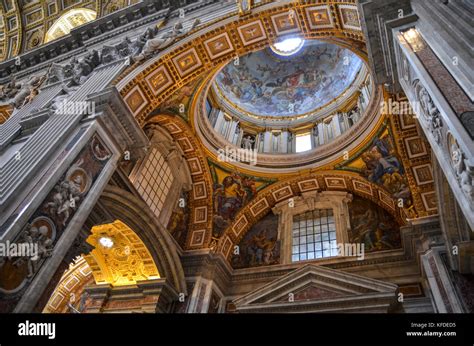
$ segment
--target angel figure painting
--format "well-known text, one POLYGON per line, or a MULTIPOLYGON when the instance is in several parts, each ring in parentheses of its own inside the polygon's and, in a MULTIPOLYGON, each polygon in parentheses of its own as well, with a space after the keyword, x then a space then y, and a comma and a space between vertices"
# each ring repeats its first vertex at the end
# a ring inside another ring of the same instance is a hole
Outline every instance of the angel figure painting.
POLYGON ((174 209, 170 218, 167 228, 171 234, 180 245, 184 247, 186 239, 189 221, 190 214, 189 201, 189 192, 182 191, 178 200, 177 204, 174 209))
POLYGON ((388 135, 382 138, 376 138, 373 142, 372 146, 362 154, 361 158, 364 163, 363 173, 368 180, 382 186, 396 199, 403 199, 405 206, 411 206, 411 192, 405 175, 405 171, 403 166, 395 153, 395 149, 391 139, 388 135))
POLYGON ((270 212, 252 227, 239 244, 238 253, 235 253, 232 259, 232 264, 234 268, 242 268, 269 265, 278 264, 280 259, 280 244, 278 238, 278 216, 270 212))
POLYGON ((393 217, 386 211, 372 202, 355 196, 349 206, 351 229, 349 233, 349 239, 351 243, 360 243, 364 244, 366 252, 394 249, 401 247, 401 243, 399 226, 393 217))
POLYGON ((216 236, 224 231, 224 230, 235 217, 238 211, 252 199, 256 195, 257 191, 255 181, 250 177, 241 175, 238 171, 224 177, 221 183, 215 183, 214 188, 214 232, 216 236))
POLYGON ((235 219, 238 212, 257 196, 258 192, 276 181, 276 179, 270 178, 256 177, 244 174, 237 171, 229 171, 214 162, 210 161, 210 169, 213 180, 213 236, 219 238, 235 219))

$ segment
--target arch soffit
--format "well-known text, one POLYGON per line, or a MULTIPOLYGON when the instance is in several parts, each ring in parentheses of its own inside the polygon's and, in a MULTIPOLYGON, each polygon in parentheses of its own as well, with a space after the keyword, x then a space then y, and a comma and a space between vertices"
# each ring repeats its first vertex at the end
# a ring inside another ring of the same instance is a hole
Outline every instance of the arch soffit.
POLYGON ((150 253, 156 265, 161 277, 165 278, 178 292, 186 293, 186 286, 183 268, 174 242, 170 234, 163 228, 159 226, 155 217, 144 202, 140 199, 132 194, 114 186, 107 186, 100 198, 100 202, 105 206, 110 214, 113 218, 122 222, 132 229, 144 244, 150 253))
POLYGON ((5 34, 3 38, 0 38, 0 62, 40 47, 45 42, 46 34, 53 24, 63 15, 70 10, 83 8, 94 11, 96 11, 97 19, 127 6, 129 2, 125 0, 118 0, 114 1, 104 0, 90 0, 71 2, 67 2, 60 0, 52 0, 47 2, 43 1, 9 1, 9 5, 0 4, 0 28, 5 34))
POLYGON ((300 195, 305 192, 314 191, 345 191, 369 200, 381 207, 396 219, 400 226, 406 225, 406 216, 402 208, 397 207, 397 202, 388 192, 355 173, 350 172, 332 171, 320 171, 306 175, 290 178, 276 183, 264 189, 248 204, 238 212, 233 223, 227 228, 219 243, 218 252, 222 253, 227 259, 230 259, 233 246, 238 245, 248 231, 278 203, 300 195))
POLYGON ((212 232, 212 182, 210 170, 205 156, 197 138, 187 123, 180 117, 171 115, 161 114, 152 116, 146 119, 144 126, 148 126, 153 124, 157 124, 166 130, 178 144, 184 155, 192 178, 192 189, 190 193, 190 220, 185 249, 196 249, 205 247, 211 242, 212 232))

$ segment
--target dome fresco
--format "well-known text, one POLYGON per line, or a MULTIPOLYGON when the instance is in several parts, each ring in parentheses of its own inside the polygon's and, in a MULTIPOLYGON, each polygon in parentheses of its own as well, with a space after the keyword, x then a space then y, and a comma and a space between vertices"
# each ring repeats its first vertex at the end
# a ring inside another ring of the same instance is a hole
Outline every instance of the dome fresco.
POLYGON ((329 103, 334 99, 338 97, 351 85, 362 65, 362 60, 355 54, 349 50, 334 44, 318 41, 308 42, 301 52, 296 55, 288 57, 279 57, 268 49, 263 50, 241 57, 237 65, 233 61, 223 68, 216 77, 215 84, 220 94, 232 104, 245 112, 260 116, 299 116, 315 110, 329 103))

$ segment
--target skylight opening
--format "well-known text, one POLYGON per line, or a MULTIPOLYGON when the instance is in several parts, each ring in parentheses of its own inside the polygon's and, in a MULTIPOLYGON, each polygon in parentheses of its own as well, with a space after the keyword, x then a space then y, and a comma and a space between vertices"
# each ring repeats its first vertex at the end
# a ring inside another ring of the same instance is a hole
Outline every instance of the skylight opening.
POLYGON ((288 38, 281 41, 275 43, 271 45, 271 49, 277 54, 283 56, 290 56, 295 54, 299 52, 303 47, 305 42, 304 39, 297 37, 291 37, 293 38, 288 38))

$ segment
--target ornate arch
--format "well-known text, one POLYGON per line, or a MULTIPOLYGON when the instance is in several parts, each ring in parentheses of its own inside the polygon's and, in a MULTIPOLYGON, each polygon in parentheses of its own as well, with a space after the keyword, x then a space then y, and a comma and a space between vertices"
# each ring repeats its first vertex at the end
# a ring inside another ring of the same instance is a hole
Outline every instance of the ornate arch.
POLYGON ((264 216, 279 202, 301 195, 301 193, 311 191, 323 191, 327 190, 340 191, 346 191, 372 201, 394 216, 397 221, 400 225, 406 225, 406 216, 402 208, 397 207, 397 201, 385 190, 361 177, 356 173, 336 171, 320 171, 301 176, 293 177, 276 183, 264 189, 246 206, 240 210, 236 217, 234 222, 228 227, 219 243, 218 252, 222 253, 228 260, 231 255, 233 246, 237 245, 254 224, 264 216))
POLYGON ((119 220, 135 231, 150 253, 161 277, 166 278, 173 287, 179 292, 187 293, 184 273, 176 247, 169 233, 164 229, 158 226, 155 221, 155 217, 144 202, 140 199, 132 194, 114 186, 108 186, 101 195, 99 202, 107 211, 114 220, 119 220))
POLYGON ((68 310, 68 304, 71 299, 71 295, 75 299, 79 298, 85 286, 94 282, 92 271, 85 259, 81 256, 74 260, 61 278, 53 293, 47 303, 43 311, 45 313, 66 313, 68 310))
POLYGON ((63 313, 69 310, 68 304, 72 295, 77 300, 87 285, 108 283, 114 286, 118 286, 134 284, 135 280, 154 279, 161 277, 167 280, 178 292, 187 293, 182 266, 174 244, 166 230, 156 226, 153 216, 143 201, 128 192, 114 186, 107 186, 98 203, 107 210, 107 215, 99 216, 100 224, 92 227, 92 234, 87 237, 87 242, 95 248, 89 253, 83 252, 81 256, 75 258, 64 273, 54 289, 43 311, 50 313, 63 313), (112 238, 115 244, 113 253, 109 253, 98 243, 103 236, 112 238), (120 273, 122 265, 125 273, 120 273), (111 222, 110 218, 117 220, 111 222), (127 251, 132 255, 128 256, 127 251))
POLYGON ((49 25, 49 27, 44 36, 43 42, 46 44, 56 39, 64 36, 70 33, 71 30, 80 25, 95 20, 97 16, 97 12, 91 9, 85 8, 75 8, 66 11, 55 21, 49 25))
POLYGON ((0 61, 11 58, 39 47, 44 43, 46 34, 53 24, 65 13, 73 9, 83 8, 95 11, 98 18, 119 10, 131 4, 137 3, 139 0, 132 0, 131 2, 127 0, 87 0, 83 1, 67 2, 61 0, 41 1, 30 1, 21 0, 17 1, 0 2, 0 30, 4 31, 5 35, 0 38, 0 61))
POLYGON ((193 176, 192 213, 189 232, 186 244, 186 249, 195 249, 205 247, 214 247, 219 239, 212 239, 212 186, 209 171, 203 150, 189 126, 181 118, 165 115, 153 115, 160 106, 179 90, 235 58, 267 47, 279 37, 290 34, 299 33, 306 39, 328 40, 349 48, 367 61, 367 54, 355 0, 342 1, 331 0, 321 4, 286 1, 267 3, 256 7, 250 14, 243 16, 236 12, 226 17, 198 27, 163 52, 143 63, 136 63, 125 70, 115 83, 130 111, 143 128, 153 122, 164 126, 179 144, 186 156, 193 176))
POLYGON ((111 223, 103 225, 99 225, 92 228, 92 233, 86 241, 94 247, 90 254, 84 256, 91 269, 96 283, 101 284, 107 283, 113 286, 122 286, 134 284, 143 280, 151 280, 161 278, 156 265, 150 253, 145 245, 137 235, 137 233, 122 221, 118 220, 111 223))

